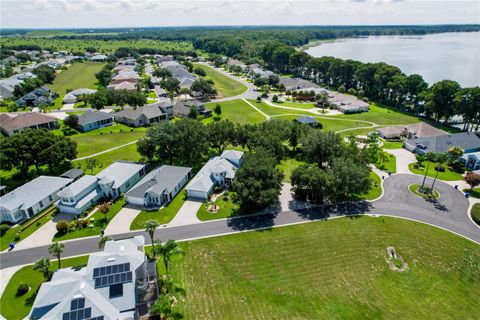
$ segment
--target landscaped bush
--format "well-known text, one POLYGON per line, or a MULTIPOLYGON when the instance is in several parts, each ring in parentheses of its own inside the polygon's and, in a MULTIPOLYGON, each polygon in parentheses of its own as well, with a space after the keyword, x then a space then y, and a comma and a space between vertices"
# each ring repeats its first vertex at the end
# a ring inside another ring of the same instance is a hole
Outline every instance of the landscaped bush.
POLYGON ((445 172, 445 167, 440 165, 436 165, 435 168, 436 171, 441 172, 445 172))
POLYGON ((16 296, 21 296, 25 294, 29 291, 29 285, 23 282, 18 285, 16 293, 16 296))
POLYGON ((2 236, 11 228, 6 224, 1 224, 0 227, 0 236, 2 236))
POLYGON ((480 225, 480 204, 476 204, 472 207, 471 212, 471 216, 474 221, 479 225, 480 225))
POLYGON ((69 225, 67 221, 65 220, 61 220, 56 224, 56 228, 57 230, 60 234, 64 234, 68 232, 69 228, 69 225))
POLYGON ((99 207, 99 211, 105 214, 110 210, 111 206, 111 204, 107 202, 102 203, 99 207))
POLYGON ((82 220, 80 220, 81 227, 84 228, 88 227, 89 222, 87 221, 89 220, 84 219, 82 220))

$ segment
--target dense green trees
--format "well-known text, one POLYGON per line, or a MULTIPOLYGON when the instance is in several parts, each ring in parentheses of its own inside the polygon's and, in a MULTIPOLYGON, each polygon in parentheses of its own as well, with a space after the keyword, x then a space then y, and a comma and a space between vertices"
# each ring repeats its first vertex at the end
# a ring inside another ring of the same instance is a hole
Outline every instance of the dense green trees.
POLYGON ((43 83, 52 83, 55 78, 56 74, 54 69, 46 65, 41 65, 36 68, 32 71, 42 82, 43 83))
POLYGON ((113 70, 115 66, 114 62, 109 62, 95 75, 97 79, 100 86, 106 87, 110 82, 113 74, 113 70))
POLYGON ((219 121, 213 122, 207 125, 208 140, 212 148, 213 148, 219 153, 223 152, 229 144, 235 141, 235 124, 228 120, 223 120, 219 121))
POLYGON ((209 97, 217 95, 217 91, 212 80, 207 80, 203 78, 200 78, 193 83, 191 87, 191 91, 197 92, 200 93, 202 97, 209 97))
POLYGON ((58 136, 47 130, 32 129, 28 129, 9 138, 3 138, 1 141, 2 148, 0 148, 0 168, 4 170, 9 170, 16 168, 23 174, 27 173, 30 166, 35 166, 38 173, 41 166, 48 165, 50 172, 54 166, 61 165, 63 162, 75 159, 77 152, 76 148, 78 144, 67 137, 58 136))

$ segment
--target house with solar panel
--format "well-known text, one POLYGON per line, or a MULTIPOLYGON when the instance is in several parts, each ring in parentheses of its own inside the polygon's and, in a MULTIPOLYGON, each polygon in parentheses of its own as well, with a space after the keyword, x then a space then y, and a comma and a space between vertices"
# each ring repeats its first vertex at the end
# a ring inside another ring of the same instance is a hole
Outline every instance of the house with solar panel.
POLYGON ((91 254, 87 265, 82 268, 66 268, 56 271, 53 275, 51 280, 42 284, 36 296, 28 319, 96 320, 119 319, 137 319, 148 314, 149 307, 158 299, 158 289, 155 263, 147 261, 144 249, 145 240, 143 236, 137 236, 129 239, 106 241, 104 251, 91 254))

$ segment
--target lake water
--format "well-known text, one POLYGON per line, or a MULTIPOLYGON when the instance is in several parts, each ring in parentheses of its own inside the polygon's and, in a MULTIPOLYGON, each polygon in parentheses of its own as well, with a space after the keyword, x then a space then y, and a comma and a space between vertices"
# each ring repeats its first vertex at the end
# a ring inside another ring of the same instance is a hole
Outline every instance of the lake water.
POLYGON ((351 59, 366 62, 383 62, 398 67, 407 75, 415 73, 422 75, 426 82, 431 84, 437 81, 447 79, 457 81, 463 87, 480 86, 480 32, 472 32, 470 33, 444 33, 419 36, 384 36, 343 39, 331 42, 326 42, 320 45, 309 48, 306 52, 315 57, 330 56, 345 59, 351 59))

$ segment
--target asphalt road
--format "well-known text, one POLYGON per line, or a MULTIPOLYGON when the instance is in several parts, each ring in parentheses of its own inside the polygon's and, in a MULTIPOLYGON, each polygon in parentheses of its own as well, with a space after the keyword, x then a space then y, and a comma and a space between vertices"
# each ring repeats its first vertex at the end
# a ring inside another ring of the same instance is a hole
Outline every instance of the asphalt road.
MULTIPOLYGON (((398 174, 388 178, 384 182, 385 194, 380 200, 373 202, 360 202, 326 206, 319 208, 297 211, 291 211, 238 218, 205 222, 197 224, 157 229, 156 238, 163 239, 187 240, 193 238, 215 236, 285 225, 325 219, 337 216, 344 216, 362 214, 382 214, 412 219, 431 224, 449 230, 472 240, 480 243, 480 230, 467 216, 469 202, 461 192, 447 184, 437 180, 436 188, 442 196, 436 201, 428 201, 413 194, 408 191, 408 185, 415 183, 421 183, 422 177, 409 174, 398 174)), ((29 249, 0 253, 0 269, 31 263, 43 256, 48 256, 48 245, 29 249)), ((99 250, 97 243, 99 237, 74 240, 65 242, 65 250, 62 257, 85 255, 99 250)), ((147 243, 150 238, 143 232, 139 231, 113 236, 114 239, 126 238, 141 234, 145 235, 147 243)), ((432 179, 427 179, 427 183, 431 184, 432 179)))

